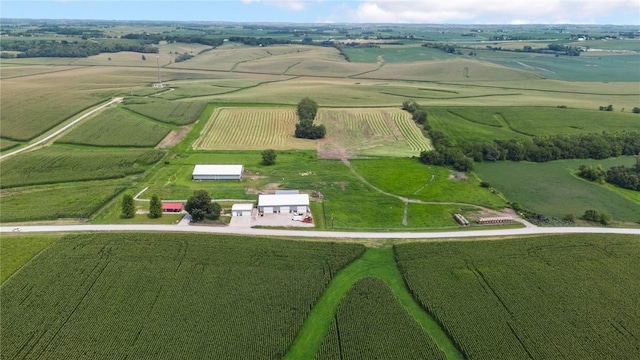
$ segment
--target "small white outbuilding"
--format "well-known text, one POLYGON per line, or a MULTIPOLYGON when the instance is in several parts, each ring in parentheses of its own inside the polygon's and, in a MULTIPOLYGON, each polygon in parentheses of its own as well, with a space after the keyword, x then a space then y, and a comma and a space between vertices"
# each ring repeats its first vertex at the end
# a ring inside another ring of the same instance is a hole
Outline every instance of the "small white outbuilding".
POLYGON ((305 213, 309 212, 309 198, 308 194, 269 194, 267 195, 259 195, 258 204, 258 212, 261 213, 305 213))
POLYGON ((250 204, 233 204, 231 210, 232 216, 251 216, 252 214, 253 208, 253 204, 248 203, 250 204))
POLYGON ((192 175, 192 180, 241 180, 243 171, 243 165, 195 165, 192 175))

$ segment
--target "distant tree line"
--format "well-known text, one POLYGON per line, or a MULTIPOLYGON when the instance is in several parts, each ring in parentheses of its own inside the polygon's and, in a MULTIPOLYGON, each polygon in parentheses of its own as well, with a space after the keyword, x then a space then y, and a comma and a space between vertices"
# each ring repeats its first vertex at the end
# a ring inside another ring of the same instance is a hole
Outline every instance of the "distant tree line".
POLYGON ((162 41, 188 43, 195 43, 217 47, 223 44, 223 37, 219 35, 203 33, 205 34, 190 34, 168 33, 132 33, 121 36, 123 37, 121 38, 141 41, 148 44, 156 44, 162 41))
MULTIPOLYGON (((551 44, 543 48, 534 48, 530 46, 525 46, 521 49, 510 49, 499 47, 500 46, 494 47, 487 44, 486 49, 496 51, 521 52, 546 54, 557 55, 578 56, 580 55, 580 51, 578 47, 574 47, 555 44, 551 44)), ((469 47, 442 43, 429 42, 422 45, 424 47, 437 49, 446 52, 446 53, 462 55, 462 51, 459 49, 474 49, 469 47)))
POLYGON ((591 165, 585 164, 580 166, 578 175, 586 179, 601 183, 607 182, 631 190, 640 191, 640 154, 636 158, 636 164, 630 168, 623 165, 611 167, 610 169, 606 170, 600 165, 591 165))
MULTIPOLYGON (((93 41, 75 40, 77 41, 37 40, 3 40, 0 46, 0 50, 5 51, 15 51, 20 52, 14 56, 19 58, 42 57, 86 57, 100 54, 101 53, 110 53, 124 51, 128 51, 146 53, 157 53, 159 48, 149 45, 126 42, 114 42, 102 43, 93 41)), ((14 55, 6 53, 2 53, 3 57, 13 57, 14 55)))
POLYGON ((431 139, 435 149, 421 152, 420 160, 426 164, 450 166, 459 171, 467 171, 472 170, 474 161, 501 161, 505 160, 518 161, 544 162, 563 159, 602 159, 624 155, 635 155, 640 154, 640 132, 634 131, 607 132, 597 133, 544 135, 502 140, 494 140, 482 142, 459 142, 449 138, 441 131, 433 129, 429 126, 427 110, 410 100, 404 102, 402 108, 411 113, 414 121, 422 126, 431 139))

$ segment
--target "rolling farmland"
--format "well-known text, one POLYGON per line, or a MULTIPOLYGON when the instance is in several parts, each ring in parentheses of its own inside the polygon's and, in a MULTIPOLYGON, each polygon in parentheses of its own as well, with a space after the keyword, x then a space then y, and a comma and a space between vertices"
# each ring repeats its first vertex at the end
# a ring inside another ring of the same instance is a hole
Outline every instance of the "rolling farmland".
POLYGON ((90 353, 92 358, 137 358, 174 359, 181 356, 235 359, 280 359, 286 351, 309 311, 335 273, 362 253, 364 246, 355 244, 310 243, 227 236, 212 236, 185 234, 118 234, 97 233, 69 236, 55 243, 1 287, 3 321, 1 322, 3 358, 81 358, 90 353))
POLYGON ((204 128, 199 138, 193 143, 193 148, 197 150, 262 150, 266 149, 283 150, 295 149, 300 150, 316 149, 316 141, 294 138, 295 125, 298 121, 294 108, 220 108, 215 111, 204 128))
POLYGON ((120 108, 109 108, 97 115, 79 125, 58 140, 61 143, 65 143, 94 146, 133 147, 153 147, 157 144, 168 134, 171 129, 166 126, 162 126, 140 116, 135 115, 127 111, 120 108))
POLYGON ((491 242, 447 243, 417 243, 395 246, 399 266, 410 290, 425 309, 443 326, 466 356, 473 359, 557 358, 588 359, 615 358, 623 359, 635 357, 640 350, 639 334, 640 320, 636 299, 640 297, 640 287, 637 280, 640 275, 640 268, 637 259, 640 254, 640 245, 636 236, 586 235, 566 235, 491 242))
POLYGON ((1 188, 9 188, 41 184, 48 184, 77 181, 120 178, 130 175, 144 172, 147 166, 158 162, 164 155, 163 151, 153 150, 132 149, 102 150, 92 150, 71 148, 60 146, 52 146, 41 150, 29 152, 3 160, 2 165, 3 171, 1 188))
POLYGON ((190 124, 196 121, 206 106, 206 102, 190 101, 152 101, 128 100, 125 104, 126 108, 143 115, 159 121, 180 126, 190 124))

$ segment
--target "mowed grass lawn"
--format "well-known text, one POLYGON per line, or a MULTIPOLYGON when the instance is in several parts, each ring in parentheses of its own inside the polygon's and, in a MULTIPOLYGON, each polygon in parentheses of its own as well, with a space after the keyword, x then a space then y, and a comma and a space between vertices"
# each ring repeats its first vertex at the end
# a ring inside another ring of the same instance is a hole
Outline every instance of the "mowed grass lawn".
POLYGON ((631 166, 636 163, 632 156, 602 160, 562 160, 545 163, 514 162, 476 163, 475 170, 480 178, 488 182, 507 197, 511 201, 519 203, 526 209, 552 217, 561 218, 570 213, 579 218, 586 210, 591 209, 609 213, 616 221, 636 222, 640 220, 640 203, 622 195, 606 186, 586 181, 577 176, 579 166, 583 164, 600 164, 607 168, 617 165, 631 166))

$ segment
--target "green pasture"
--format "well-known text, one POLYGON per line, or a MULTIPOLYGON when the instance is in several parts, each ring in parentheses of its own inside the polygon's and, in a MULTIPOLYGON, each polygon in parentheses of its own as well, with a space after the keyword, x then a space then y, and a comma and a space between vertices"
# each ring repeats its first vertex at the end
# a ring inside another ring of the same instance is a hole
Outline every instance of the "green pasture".
POLYGON ((359 48, 346 46, 342 50, 349 56, 350 62, 363 63, 397 63, 417 61, 426 61, 434 59, 445 59, 455 56, 439 50, 420 46, 388 45, 380 45, 380 47, 367 47, 359 48))
POLYGON ((601 160, 582 159, 572 160, 562 160, 545 163, 513 162, 476 163, 475 171, 481 179, 488 182, 510 200, 521 204, 525 209, 551 217, 559 219, 570 213, 579 218, 587 209, 595 209, 599 211, 609 213, 615 221, 624 222, 636 222, 640 220, 640 202, 634 200, 618 191, 614 191, 609 187, 581 179, 577 175, 579 166, 583 164, 600 164, 606 168, 618 165, 632 166, 636 161, 630 156, 601 160))
POLYGON ((474 176, 455 172, 445 167, 429 166, 423 164, 416 159, 370 159, 368 160, 352 160, 351 163, 355 170, 369 182, 381 190, 408 198, 428 202, 455 202, 480 205, 492 208, 500 208, 506 206, 505 201, 488 189, 480 187, 480 181, 474 176))
POLYGON ((46 235, 39 234, 37 235, 25 235, 17 233, 18 234, 4 234, 0 242, 0 257, 2 260, 0 267, 0 285, 2 284, 14 274, 55 241, 62 236, 58 234, 46 235))
POLYGON ((40 150, 28 152, 5 159, 2 163, 1 188, 10 188, 41 184, 49 184, 78 181, 121 178, 131 175, 142 173, 152 165, 158 162, 165 154, 160 150, 136 149, 97 149, 77 148, 62 146, 52 146, 40 150))
POLYGON ((508 53, 497 56, 495 51, 477 51, 479 59, 501 65, 510 68, 526 71, 545 78, 567 81, 614 82, 640 82, 640 72, 637 68, 640 64, 640 57, 636 54, 622 55, 598 54, 598 56, 585 55, 577 56, 559 56, 540 54, 508 53))
POLYGON ((611 132, 640 129, 640 115, 629 112, 614 111, 610 112, 595 110, 554 108, 548 107, 476 107, 451 106, 449 107, 427 107, 429 124, 432 128, 442 131, 451 138, 460 141, 486 141, 507 139, 530 136, 548 135, 611 132))
POLYGON ((640 245, 636 235, 576 234, 480 242, 446 242, 401 244, 395 246, 395 256, 407 286, 422 308, 426 309, 443 328, 467 359, 565 358, 578 359, 635 357, 637 353, 637 340, 640 323, 636 300, 640 295, 640 286, 637 280, 640 270, 637 259, 640 254, 640 245))
POLYGON ((3 335, 3 357, 14 358, 46 355, 53 358, 79 358, 90 352, 94 358, 126 357, 171 359, 179 356, 236 359, 259 358, 279 359, 283 357, 305 320, 310 310, 335 275, 364 251, 363 245, 322 242, 313 243, 218 235, 171 234, 93 233, 67 236, 54 243, 0 287, 3 319, 0 325, 3 335), (42 334, 34 339, 33 333, 42 334))
POLYGON ((31 187, 22 187, 0 190, 0 199, 2 203, 2 209, 0 216, 0 222, 17 222, 47 220, 58 220, 62 219, 85 220, 89 218, 112 199, 116 198, 127 186, 120 181, 93 181, 85 182, 35 186, 31 187))
POLYGON ((133 147, 153 147, 159 143, 172 129, 168 126, 159 124, 148 119, 120 108, 109 108, 88 120, 76 126, 70 131, 60 138, 56 142, 92 146, 133 147))

